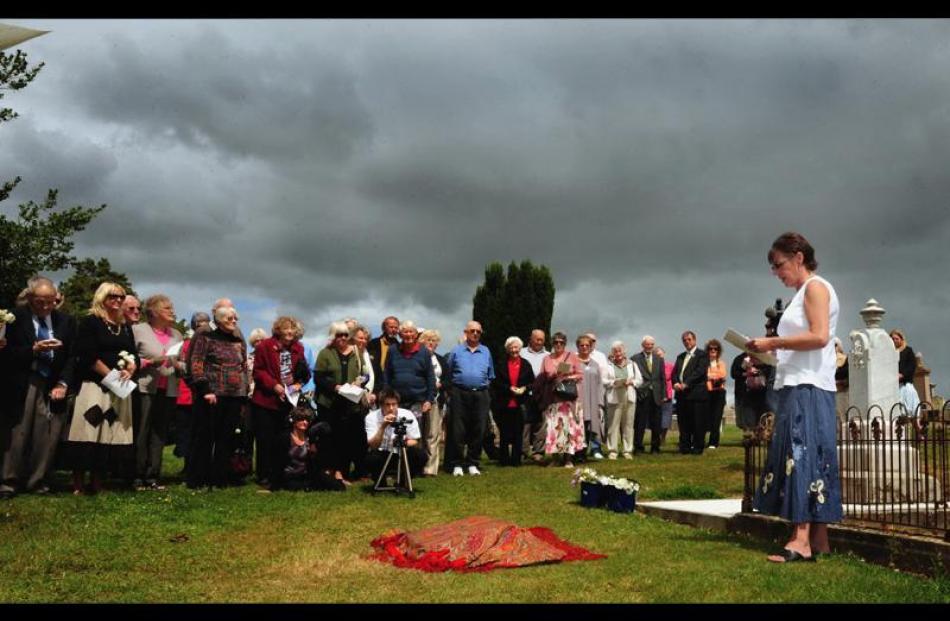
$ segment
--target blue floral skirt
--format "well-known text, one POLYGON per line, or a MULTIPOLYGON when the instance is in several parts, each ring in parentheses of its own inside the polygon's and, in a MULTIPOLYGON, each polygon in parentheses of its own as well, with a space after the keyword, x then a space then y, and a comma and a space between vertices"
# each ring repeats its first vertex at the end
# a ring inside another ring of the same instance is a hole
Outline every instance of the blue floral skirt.
POLYGON ((771 442, 764 469, 755 493, 754 508, 761 513, 782 517, 794 523, 832 523, 842 521, 841 491, 836 446, 836 428, 835 393, 806 384, 781 389, 778 393, 778 404, 771 442))

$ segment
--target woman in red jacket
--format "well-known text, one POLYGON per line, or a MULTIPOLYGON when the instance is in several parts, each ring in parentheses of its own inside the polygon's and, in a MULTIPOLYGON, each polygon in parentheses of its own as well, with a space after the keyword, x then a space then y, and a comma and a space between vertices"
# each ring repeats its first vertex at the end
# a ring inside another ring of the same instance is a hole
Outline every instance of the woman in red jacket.
POLYGON ((305 358, 303 345, 299 342, 296 320, 292 317, 282 316, 273 321, 272 337, 262 340, 255 349, 253 368, 254 390, 251 397, 252 422, 257 450, 256 474, 259 485, 269 489, 275 489, 280 487, 287 452, 286 441, 290 431, 289 413, 299 397, 301 386, 309 380, 310 374, 305 358))

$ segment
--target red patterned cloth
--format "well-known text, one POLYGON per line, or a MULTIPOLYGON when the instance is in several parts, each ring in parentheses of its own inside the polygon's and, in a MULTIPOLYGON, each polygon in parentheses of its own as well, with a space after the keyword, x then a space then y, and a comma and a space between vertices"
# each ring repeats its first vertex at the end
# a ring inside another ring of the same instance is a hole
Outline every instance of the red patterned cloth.
POLYGON ((371 545, 377 550, 372 558, 401 567, 417 569, 429 572, 442 572, 450 570, 462 572, 485 571, 538 564, 582 560, 595 560, 607 557, 575 546, 559 538, 549 529, 541 527, 523 528, 509 522, 484 516, 473 516, 445 524, 411 532, 392 531, 374 540, 371 545))

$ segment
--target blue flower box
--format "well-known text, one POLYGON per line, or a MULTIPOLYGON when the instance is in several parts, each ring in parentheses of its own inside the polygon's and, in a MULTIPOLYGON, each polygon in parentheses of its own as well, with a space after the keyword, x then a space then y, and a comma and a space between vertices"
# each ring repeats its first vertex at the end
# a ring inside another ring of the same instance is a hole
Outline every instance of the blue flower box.
POLYGON ((588 508, 596 508, 604 506, 606 502, 606 488, 600 484, 587 482, 581 482, 580 486, 581 490, 580 501, 581 505, 588 508))
POLYGON ((635 511, 636 493, 632 494, 628 494, 622 490, 613 487, 605 488, 606 503, 606 507, 612 511, 616 512, 627 513, 635 511))

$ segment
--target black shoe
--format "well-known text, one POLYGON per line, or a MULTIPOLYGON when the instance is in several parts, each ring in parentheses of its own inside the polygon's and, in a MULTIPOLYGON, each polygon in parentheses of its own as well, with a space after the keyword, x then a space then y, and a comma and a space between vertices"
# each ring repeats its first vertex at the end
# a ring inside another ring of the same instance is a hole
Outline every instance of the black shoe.
POLYGON ((48 485, 42 484, 30 490, 31 493, 39 495, 48 495, 52 493, 51 489, 48 485))
POLYGON ((641 454, 645 453, 645 449, 642 447, 637 447, 639 448, 635 448, 634 452, 635 456, 637 454, 641 454))
POLYGON ((657 447, 655 447, 650 449, 650 454, 660 454, 661 452, 661 450, 657 447))
POLYGON ((693 450, 692 453, 694 455, 699 455, 703 454, 703 450, 701 449, 696 449, 698 450, 693 450))
POLYGON ((10 490, 4 490, 0 491, 0 500, 7 500, 11 499, 15 496, 15 492, 10 490))

